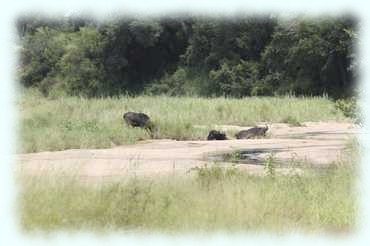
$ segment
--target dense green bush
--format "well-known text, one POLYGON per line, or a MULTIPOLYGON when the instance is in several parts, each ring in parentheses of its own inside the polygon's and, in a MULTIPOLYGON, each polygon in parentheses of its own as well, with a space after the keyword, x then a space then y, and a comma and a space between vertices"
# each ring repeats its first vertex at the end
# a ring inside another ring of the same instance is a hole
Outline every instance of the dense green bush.
POLYGON ((241 16, 230 18, 196 17, 192 16, 177 18, 121 18, 113 17, 101 22, 86 18, 68 17, 42 20, 42 17, 19 18, 17 25, 20 41, 20 63, 18 74, 21 84, 27 87, 37 87, 45 96, 56 90, 71 95, 81 95, 91 97, 110 96, 122 94, 139 94, 143 92, 152 94, 218 96, 239 97, 257 95, 293 94, 298 95, 320 95, 327 94, 332 97, 339 98, 351 96, 357 71, 354 49, 356 36, 355 22, 350 18, 324 18, 315 20, 303 19, 281 19, 269 16, 241 16))
POLYGON ((79 94, 89 96, 97 96, 106 93, 110 89, 105 87, 104 69, 101 62, 102 50, 104 43, 102 36, 95 28, 82 28, 80 31, 74 34, 70 42, 67 46, 64 54, 58 63, 62 79, 66 85, 67 93, 74 95, 79 94))
POLYGON ((155 94, 157 95, 164 94, 172 96, 184 95, 187 94, 187 90, 186 90, 189 85, 187 84, 188 80, 186 69, 180 68, 177 70, 171 75, 166 74, 159 80, 154 81, 150 86, 146 88, 146 92, 149 94, 155 94))
POLYGON ((20 67, 18 75, 22 84, 26 86, 39 86, 42 81, 48 77, 54 76, 58 73, 57 68, 58 70, 57 64, 65 52, 65 49, 69 42, 69 38, 68 35, 60 31, 46 27, 41 27, 36 29, 35 33, 32 35, 28 35, 23 38, 22 45, 20 52, 20 67))
MULTIPOLYGON (((251 91, 251 95, 254 96, 264 95, 271 96, 278 93, 279 92, 279 85, 284 79, 280 73, 272 73, 274 74, 269 74, 264 77, 256 82, 253 87, 251 91)), ((280 87, 280 88, 283 93, 286 93, 286 89, 288 88, 284 88, 280 87)))
POLYGON ((265 76, 278 73, 282 77, 274 87, 281 91, 291 91, 298 95, 302 94, 307 95, 317 95, 326 93, 336 98, 350 95, 353 88, 353 78, 352 71, 349 69, 353 63, 353 49, 354 41, 353 36, 348 30, 354 30, 354 25, 353 20, 348 18, 336 19, 327 18, 314 21, 296 19, 280 23, 274 33, 271 41, 262 54, 262 61, 265 71, 265 76))
POLYGON ((239 64, 233 65, 228 65, 228 63, 223 63, 219 70, 211 70, 209 74, 210 79, 214 85, 215 93, 222 94, 226 96, 234 96, 239 97, 246 96, 251 94, 250 92, 254 84, 257 79, 258 72, 257 63, 249 62, 241 60, 239 64))

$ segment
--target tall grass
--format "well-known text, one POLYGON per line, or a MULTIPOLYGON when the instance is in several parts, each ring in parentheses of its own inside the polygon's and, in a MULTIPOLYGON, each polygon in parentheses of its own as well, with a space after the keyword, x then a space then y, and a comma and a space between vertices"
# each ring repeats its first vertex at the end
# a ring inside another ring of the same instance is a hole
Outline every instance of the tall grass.
POLYGON ((18 101, 20 115, 20 136, 19 140, 21 144, 19 152, 33 152, 51 150, 60 150, 74 148, 102 148, 117 145, 133 143, 141 139, 151 138, 145 130, 128 128, 122 121, 122 114, 127 111, 135 111, 147 113, 157 126, 156 138, 187 139, 205 139, 212 125, 231 124, 244 126, 256 124, 260 122, 285 122, 288 117, 298 122, 311 121, 327 121, 331 120, 342 121, 346 119, 328 98, 322 97, 308 97, 304 98, 288 97, 253 97, 240 99, 224 98, 199 98, 189 97, 143 96, 133 97, 123 96, 118 98, 90 99, 75 97, 67 97, 45 98, 37 90, 27 89, 22 92, 18 101), (194 127, 196 125, 205 125, 205 128, 194 127))
POLYGON ((354 186, 354 172, 352 168, 339 166, 322 173, 314 172, 309 174, 288 176, 274 175, 263 177, 249 175, 236 169, 229 168, 225 170, 219 167, 200 168, 192 175, 185 177, 175 177, 171 176, 159 179, 132 178, 118 182, 89 185, 83 184, 76 179, 51 176, 40 178, 23 177, 20 197, 20 213, 22 225, 26 231, 85 230, 92 230, 103 232, 114 230, 130 230, 145 231, 150 230, 166 232, 191 232, 224 230, 229 231, 257 231, 261 230, 278 232, 290 230, 311 231, 347 231, 354 228, 356 211, 354 186))

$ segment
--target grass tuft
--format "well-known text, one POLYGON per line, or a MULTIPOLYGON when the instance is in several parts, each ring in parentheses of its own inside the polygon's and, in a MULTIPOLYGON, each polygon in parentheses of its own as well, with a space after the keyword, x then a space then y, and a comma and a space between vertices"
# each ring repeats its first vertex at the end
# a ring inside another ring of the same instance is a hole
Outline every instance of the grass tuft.
POLYGON ((290 124, 288 125, 293 126, 300 127, 304 125, 296 119, 296 118, 292 116, 288 116, 284 118, 280 121, 283 123, 290 124))
POLYGON ((328 170, 323 173, 314 172, 310 174, 285 176, 276 174, 263 177, 250 175, 235 168, 209 167, 205 166, 196 170, 190 175, 183 177, 167 177, 159 179, 130 178, 115 182, 87 185, 76 179, 51 176, 39 178, 22 178, 22 187, 20 195, 20 212, 23 229, 30 232, 34 231, 77 230, 81 229, 108 232, 112 230, 136 230, 143 231, 150 230, 166 232, 185 232, 222 230, 231 231, 251 231, 266 230, 279 232, 291 230, 314 231, 327 231, 350 230, 355 225, 354 173, 351 168, 340 166, 328 170))
POLYGON ((286 121, 292 124, 307 121, 343 121, 347 120, 339 110, 335 109, 333 102, 324 97, 251 97, 239 99, 223 98, 197 98, 191 97, 143 96, 133 97, 125 96, 113 98, 106 98, 88 99, 80 97, 43 97, 37 90, 27 89, 22 92, 18 102, 21 120, 19 141, 20 145, 18 151, 23 153, 45 151, 52 151, 77 148, 107 148, 117 145, 129 144, 152 137, 145 130, 131 128, 124 124, 122 118, 124 112, 129 111, 143 112, 149 115, 156 126, 153 138, 167 138, 181 140, 192 140, 205 139, 212 125, 224 125, 228 124, 244 126, 251 126, 264 122, 279 122, 286 121), (207 126, 200 128, 194 126, 201 125, 207 126))

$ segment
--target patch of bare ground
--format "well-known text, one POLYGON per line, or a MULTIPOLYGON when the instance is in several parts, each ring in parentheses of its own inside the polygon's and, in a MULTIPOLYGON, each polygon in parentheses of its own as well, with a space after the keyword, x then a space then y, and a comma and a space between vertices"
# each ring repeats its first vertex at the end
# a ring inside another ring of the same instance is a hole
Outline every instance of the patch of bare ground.
MULTIPOLYGON (((21 170, 21 174, 32 175, 41 175, 58 172, 65 174, 71 174, 87 178, 101 179, 128 176, 149 176, 179 174, 184 174, 193 168, 204 164, 213 165, 216 161, 209 157, 218 153, 230 153, 237 150, 242 150, 254 155, 252 159, 263 160, 269 154, 274 153, 274 157, 281 162, 289 163, 292 159, 312 163, 317 167, 324 167, 337 160, 338 156, 349 140, 359 133, 359 128, 349 123, 323 122, 305 122, 302 127, 291 127, 286 124, 271 124, 267 138, 242 140, 233 139, 222 141, 177 141, 168 139, 144 141, 137 144, 121 146, 109 149, 75 149, 52 152, 43 152, 17 155, 18 163, 17 168, 21 170)), ((240 164, 235 164, 238 168, 254 174, 264 174, 264 165, 246 161, 240 164)), ((226 131, 237 131, 248 127, 223 125, 216 128, 226 131)), ((287 167, 281 167, 276 170, 283 173, 288 173, 294 169, 287 167)), ((220 165, 228 165, 229 163, 218 160, 216 163, 220 165)))

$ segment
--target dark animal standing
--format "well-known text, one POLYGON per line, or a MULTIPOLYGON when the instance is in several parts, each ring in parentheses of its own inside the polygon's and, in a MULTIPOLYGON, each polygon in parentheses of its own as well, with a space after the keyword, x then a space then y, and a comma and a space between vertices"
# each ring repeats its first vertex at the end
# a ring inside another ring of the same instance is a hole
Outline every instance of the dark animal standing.
POLYGON ((143 113, 128 112, 123 115, 123 118, 127 124, 133 127, 138 127, 145 128, 149 126, 150 120, 149 116, 143 113))
POLYGON ((254 127, 247 130, 243 130, 236 134, 235 137, 238 139, 248 139, 258 137, 266 136, 266 133, 268 129, 268 126, 264 127, 254 127))
POLYGON ((124 121, 129 125, 133 127, 138 127, 143 128, 148 131, 152 138, 153 138, 153 134, 154 126, 152 122, 150 120, 149 116, 143 113, 128 112, 123 115, 123 117, 124 121))
POLYGON ((227 140, 225 133, 220 132, 215 130, 211 130, 209 133, 208 138, 207 136, 207 140, 227 140))

